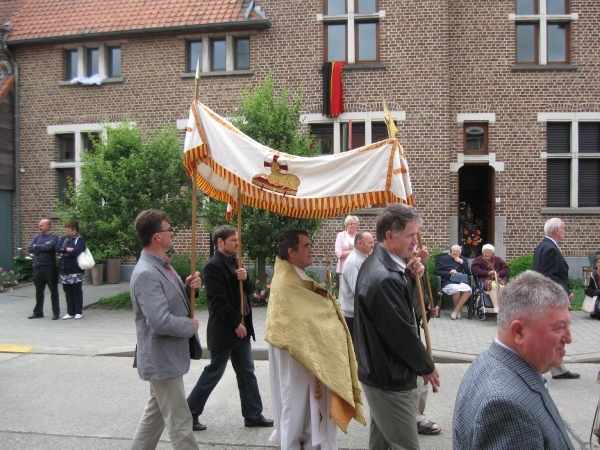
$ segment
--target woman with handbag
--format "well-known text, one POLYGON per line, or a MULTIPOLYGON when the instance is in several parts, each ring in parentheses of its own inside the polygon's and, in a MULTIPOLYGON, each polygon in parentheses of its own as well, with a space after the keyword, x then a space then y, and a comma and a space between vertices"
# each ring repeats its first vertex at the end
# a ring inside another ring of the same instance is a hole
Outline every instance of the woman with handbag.
POLYGON ((509 268, 506 262, 500 258, 495 256, 495 249, 493 245, 489 244, 485 244, 482 248, 482 255, 478 256, 472 263, 471 268, 472 273, 478 277, 478 280, 483 286, 484 291, 490 298, 494 308, 488 311, 496 314, 498 311, 498 299, 499 289, 504 288, 507 282, 507 276, 509 272, 509 268))
POLYGON ((55 247, 56 253, 59 258, 58 270, 59 272, 59 281, 63 286, 67 304, 67 314, 61 319, 65 320, 73 318, 78 319, 82 319, 83 297, 82 284, 85 277, 84 270, 80 268, 78 263, 77 258, 86 248, 86 244, 85 240, 78 232, 78 221, 74 220, 69 220, 65 225, 66 234, 60 238, 55 247))
POLYGON ((460 310, 468 300, 471 294, 471 288, 468 282, 468 277, 471 273, 466 259, 461 259, 461 247, 458 245, 453 245, 450 254, 440 257, 438 264, 434 271, 434 274, 441 277, 442 287, 442 291, 448 295, 452 296, 454 308, 451 314, 451 319, 455 320, 461 318, 460 310))
POLYGON ((600 255, 598 255, 595 260, 596 264, 596 270, 593 272, 588 285, 585 290, 586 300, 591 297, 593 305, 593 309, 590 314, 590 317, 600 319, 599 303, 600 287, 600 255))

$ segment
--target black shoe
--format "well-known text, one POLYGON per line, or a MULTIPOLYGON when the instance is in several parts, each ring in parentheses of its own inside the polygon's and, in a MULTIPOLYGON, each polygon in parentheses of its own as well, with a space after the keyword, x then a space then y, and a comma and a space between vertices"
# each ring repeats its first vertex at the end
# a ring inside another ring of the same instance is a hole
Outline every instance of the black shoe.
POLYGON ((196 431, 203 431, 207 429, 207 426, 199 422, 198 416, 197 415, 193 415, 193 430, 196 431))
POLYGON ((573 373, 569 371, 567 371, 563 373, 558 375, 553 375, 552 378, 555 379, 576 379, 580 378, 580 374, 576 373, 573 373))
POLYGON ((274 421, 269 419, 267 419, 263 416, 262 415, 257 419, 252 420, 246 419, 244 419, 244 421, 245 427, 273 427, 274 425, 274 421))
POLYGON ((52 320, 57 320, 59 319, 59 315, 55 314, 54 316, 53 314, 52 320))
POLYGON ((33 319, 42 318, 45 316, 42 314, 40 315, 34 314, 30 316, 29 315, 28 319, 33 319))

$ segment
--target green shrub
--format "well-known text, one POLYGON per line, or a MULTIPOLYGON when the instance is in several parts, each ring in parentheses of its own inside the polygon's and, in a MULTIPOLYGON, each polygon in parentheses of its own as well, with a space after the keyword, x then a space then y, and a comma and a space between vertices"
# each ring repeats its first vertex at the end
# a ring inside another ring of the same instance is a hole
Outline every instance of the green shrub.
POLYGON ((526 254, 514 259, 507 263, 509 267, 509 275, 510 279, 513 279, 520 274, 528 270, 533 270, 533 254, 526 254))
POLYGON ((98 303, 98 306, 102 307, 102 309, 132 309, 132 304, 129 290, 113 296, 108 298, 101 298, 98 303))
POLYGON ((17 275, 17 280, 20 282, 33 282, 33 257, 26 255, 21 255, 14 259, 14 271, 17 275))
POLYGON ((6 271, 0 267, 0 292, 7 290, 12 290, 12 287, 19 284, 18 279, 18 274, 13 270, 6 271))
MULTIPOLYGON (((435 260, 434 256, 443 252, 441 249, 434 249, 430 252, 430 256, 426 264, 427 272, 433 296, 435 297, 438 290, 437 281, 437 277, 434 273, 435 267, 435 260)), ((425 291, 428 295, 428 290, 425 284, 424 287, 425 291)))

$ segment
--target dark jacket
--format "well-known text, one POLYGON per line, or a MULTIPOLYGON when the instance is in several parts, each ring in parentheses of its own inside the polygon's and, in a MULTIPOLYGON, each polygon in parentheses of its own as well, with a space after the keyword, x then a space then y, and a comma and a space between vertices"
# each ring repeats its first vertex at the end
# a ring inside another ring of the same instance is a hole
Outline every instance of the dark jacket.
POLYGON ((364 262, 358 275, 355 295, 354 344, 358 366, 358 378, 362 383, 386 390, 399 391, 406 391, 416 388, 416 375, 429 375, 435 370, 434 364, 419 337, 411 295, 413 289, 410 272, 402 273, 385 249, 378 244, 372 253, 364 262))
POLYGON ((81 236, 77 236, 73 237, 66 235, 61 237, 55 247, 56 254, 59 258, 58 268, 59 274, 63 275, 80 273, 84 273, 84 270, 80 268, 77 261, 77 257, 85 250, 86 246, 85 239, 81 236), (75 249, 69 252, 66 248, 72 248, 75 249))
POLYGON ((588 286, 585 290, 585 294, 590 297, 594 297, 600 295, 600 281, 598 275, 596 271, 595 270, 590 278, 590 281, 588 286))
POLYGON ((564 258, 559 248, 550 238, 546 237, 536 248, 534 252, 533 263, 533 270, 542 274, 550 278, 554 281, 561 285, 568 295, 570 294, 568 283, 568 275, 569 267, 564 258))
POLYGON ((463 273, 469 275, 471 274, 468 264, 467 258, 461 257, 464 263, 459 264, 453 259, 451 255, 447 254, 440 257, 439 261, 437 265, 434 270, 434 274, 441 277, 442 286, 440 287, 442 288, 451 283, 450 278, 450 271, 454 269, 459 273, 463 273))
MULTIPOLYGON (((204 267, 203 276, 203 282, 205 286, 209 316, 207 327, 207 346, 210 351, 219 351, 233 349, 240 345, 241 341, 234 332, 241 322, 239 281, 225 261, 216 253, 204 267)), ((243 339, 250 339, 250 335, 255 340, 251 309, 249 314, 244 317, 244 325, 247 330, 247 336, 243 339)), ((243 284, 244 292, 249 298, 254 289, 254 282, 248 277, 243 284)))
POLYGON ((52 232, 47 234, 38 233, 33 237, 28 246, 28 253, 35 255, 33 264, 33 268, 39 268, 51 266, 55 266, 56 262, 56 256, 55 247, 58 240, 57 235, 52 232))

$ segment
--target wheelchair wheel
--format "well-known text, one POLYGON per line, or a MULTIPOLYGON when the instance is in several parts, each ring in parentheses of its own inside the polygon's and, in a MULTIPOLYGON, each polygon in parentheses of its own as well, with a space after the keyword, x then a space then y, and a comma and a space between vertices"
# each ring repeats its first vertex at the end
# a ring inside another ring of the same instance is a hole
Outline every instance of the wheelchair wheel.
POLYGON ((486 319, 485 313, 484 313, 483 309, 480 308, 476 310, 476 317, 477 319, 482 321, 486 319))

